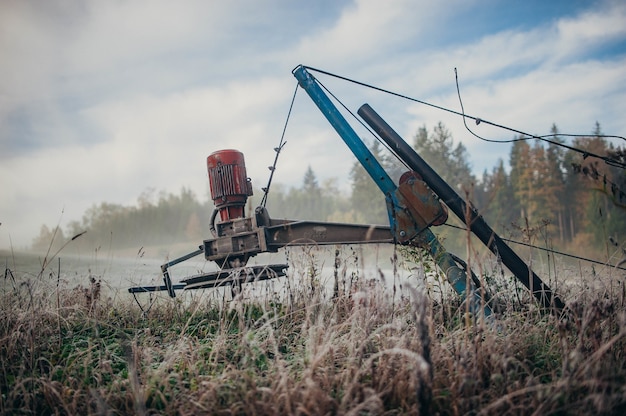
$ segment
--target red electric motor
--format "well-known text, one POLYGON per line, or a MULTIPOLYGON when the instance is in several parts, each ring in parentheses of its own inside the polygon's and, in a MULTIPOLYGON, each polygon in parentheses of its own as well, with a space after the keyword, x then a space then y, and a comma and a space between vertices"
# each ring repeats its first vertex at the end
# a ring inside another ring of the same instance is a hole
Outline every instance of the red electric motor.
POLYGON ((243 154, 236 150, 228 149, 214 152, 207 157, 207 165, 211 196, 215 206, 219 213, 222 222, 244 217, 244 210, 248 196, 253 195, 251 181, 247 176, 244 158, 243 154))

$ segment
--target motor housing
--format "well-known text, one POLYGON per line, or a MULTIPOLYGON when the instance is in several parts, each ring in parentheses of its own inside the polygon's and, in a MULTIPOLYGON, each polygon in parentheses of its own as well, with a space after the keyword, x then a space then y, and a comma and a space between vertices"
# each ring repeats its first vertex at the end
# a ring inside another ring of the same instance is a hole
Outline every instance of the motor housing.
POLYGON ((247 198, 253 194, 251 182, 247 176, 244 157, 243 153, 233 149, 226 149, 214 152, 207 157, 207 166, 211 197, 216 208, 219 212, 221 222, 229 221, 239 218, 243 218, 247 198))

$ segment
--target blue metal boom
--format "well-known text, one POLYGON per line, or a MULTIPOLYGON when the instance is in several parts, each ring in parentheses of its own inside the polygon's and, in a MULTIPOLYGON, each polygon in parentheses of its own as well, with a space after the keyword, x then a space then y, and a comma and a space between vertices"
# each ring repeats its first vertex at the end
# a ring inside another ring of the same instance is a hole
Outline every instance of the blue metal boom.
MULTIPOLYGON (((365 169, 383 193, 386 200, 391 231, 395 242, 425 248, 445 274, 449 282, 460 295, 468 299, 468 308, 474 315, 482 309, 485 317, 491 315, 492 311, 483 299, 479 291, 465 272, 457 264, 454 259, 439 242, 437 238, 428 227, 434 222, 432 217, 428 215, 423 215, 423 208, 432 208, 433 200, 424 202, 424 194, 417 191, 416 182, 422 182, 414 178, 397 186, 321 88, 315 78, 308 72, 304 66, 299 66, 294 69, 293 73, 299 84, 307 93, 365 169)), ((438 198, 435 202, 439 206, 438 198)))
POLYGON ((395 194, 397 188, 390 177, 342 115, 322 90, 312 75, 302 66, 299 66, 292 72, 298 81, 300 86, 305 90, 326 118, 375 182, 384 195, 386 201, 388 212, 390 225, 393 232, 397 227, 396 221, 393 214, 394 208, 399 205, 395 194))

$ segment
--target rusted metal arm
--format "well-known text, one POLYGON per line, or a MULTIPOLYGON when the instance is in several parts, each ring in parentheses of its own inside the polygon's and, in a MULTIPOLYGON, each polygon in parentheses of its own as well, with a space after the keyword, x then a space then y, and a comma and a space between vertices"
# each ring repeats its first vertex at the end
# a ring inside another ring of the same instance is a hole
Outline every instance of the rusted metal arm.
POLYGON ((282 224, 265 228, 265 233, 267 246, 270 251, 274 251, 285 246, 304 245, 366 244, 389 243, 393 243, 393 237, 389 226, 375 225, 365 225, 341 223, 333 223, 310 221, 293 221, 282 224))
POLYGON ((216 232, 217 236, 203 241, 203 249, 206 259, 228 267, 227 261, 233 262, 236 258, 242 266, 249 258, 263 252, 275 252, 286 246, 352 244, 394 243, 394 239, 389 226, 377 225, 334 223, 325 222, 279 219, 270 219, 264 208, 258 208, 256 217, 237 219, 227 223, 217 224, 216 232))

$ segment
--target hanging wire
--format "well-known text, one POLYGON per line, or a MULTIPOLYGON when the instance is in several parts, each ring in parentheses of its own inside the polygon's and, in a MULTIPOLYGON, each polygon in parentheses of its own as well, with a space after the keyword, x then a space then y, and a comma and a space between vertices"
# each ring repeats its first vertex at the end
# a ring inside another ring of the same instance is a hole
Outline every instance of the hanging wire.
POLYGON ((280 140, 278 146, 274 148, 275 154, 273 165, 267 168, 270 170, 270 175, 268 181, 267 186, 262 189, 264 193, 261 203, 261 206, 265 208, 270 188, 274 173, 276 169, 277 162, 279 155, 286 143, 284 139, 286 131, 288 125, 295 100, 299 86, 297 83, 293 94, 288 113, 283 129, 280 140))
MULTIPOLYGON (((495 143, 508 143, 533 139, 544 141, 551 144, 565 148, 569 150, 583 154, 585 158, 591 156, 603 160, 607 164, 618 167, 626 168, 626 164, 606 156, 602 156, 591 152, 566 145, 562 143, 547 139, 547 137, 563 136, 572 137, 590 137, 587 135, 561 134, 551 134, 539 136, 535 135, 531 135, 515 129, 477 118, 466 115, 463 104, 460 92, 457 69, 454 68, 456 88, 462 112, 463 124, 468 132, 477 138, 483 141, 495 143), (490 125, 517 133, 524 137, 507 140, 498 140, 488 139, 477 134, 472 131, 467 124, 466 118, 474 119, 477 126, 481 123, 490 125)), ((593 137, 614 138, 620 138, 626 140, 625 138, 620 136, 600 135, 596 135, 593 137)))
POLYGON ((410 169, 406 162, 398 157, 384 141, 380 139, 364 121, 356 115, 337 97, 324 85, 316 78, 312 77, 320 86, 323 89, 343 108, 360 124, 385 148, 393 155, 397 158, 396 159, 408 169, 410 169))
MULTIPOLYGON (((546 135, 540 136, 534 135, 509 127, 466 114, 464 111, 459 112, 452 109, 437 105, 402 94, 401 94, 352 79, 312 67, 304 66, 306 69, 339 79, 387 94, 411 101, 462 117, 465 124, 465 119, 469 119, 474 120, 477 125, 482 123, 518 134, 525 137, 508 140, 499 140, 487 139, 477 135, 468 129, 470 133, 482 140, 497 143, 508 143, 521 140, 536 139, 543 140, 582 154, 587 157, 590 156, 596 157, 604 161, 610 165, 626 169, 626 164, 608 157, 597 155, 590 152, 547 139, 546 138, 554 135, 546 135)), ((626 139, 622 136, 610 135, 594 135, 594 137, 626 139)), ((562 136, 571 137, 591 137, 588 135, 559 134, 562 136)), ((458 77, 457 79, 457 87, 458 85, 458 77)))
MULTIPOLYGON (((587 262, 605 266, 614 268, 626 271, 626 267, 621 267, 624 261, 620 261, 617 265, 612 265, 608 263, 571 254, 562 252, 552 249, 546 248, 528 243, 500 237, 503 241, 515 244, 522 245, 534 249, 536 249, 563 256, 587 262)), ((448 227, 463 231, 470 231, 464 227, 446 223, 444 225, 448 227)))
MULTIPOLYGON (((586 167, 575 164, 573 166, 576 172, 581 173, 593 179, 598 179, 602 176, 603 184, 603 188, 608 194, 607 185, 608 185, 614 198, 621 200, 626 197, 626 193, 621 190, 617 184, 612 182, 605 175, 600 175, 593 165, 586 167)), ((383 140, 382 140, 358 117, 331 91, 318 79, 310 75, 330 97, 359 123, 385 148, 403 165, 408 169, 409 166, 393 152, 383 140)), ((556 134, 552 134, 541 136, 524 137, 510 140, 492 140, 484 138, 474 133, 466 124, 466 118, 473 118, 470 116, 465 115, 464 108, 460 94, 457 77, 457 91, 462 111, 461 113, 456 113, 463 117, 463 122, 467 130, 479 139, 491 142, 502 143, 506 143, 551 136, 556 136, 556 134)), ((582 158, 595 157, 602 159, 608 164, 614 166, 619 166, 616 161, 585 151, 582 158)), ((565 147, 573 151, 582 152, 575 148, 545 139, 544 141, 565 147)), ((579 135, 567 134, 563 136, 578 137, 590 137, 585 135, 579 135)), ((620 138, 622 136, 599 136, 606 137, 620 138)), ((324 71, 316 70, 325 74, 334 75, 324 71)), ((476 118, 476 124, 479 124, 482 120, 476 118)), ((336 76, 341 79, 350 80, 340 76, 336 76)), ((368 85, 353 81, 360 85, 368 85)), ((371 87, 383 91, 376 87, 371 87)), ((455 67, 455 75, 457 73, 455 67)), ((395 93, 390 94, 397 95, 395 93)))
MULTIPOLYGON (((551 141, 544 138, 555 136, 554 134, 539 136, 531 135, 511 128, 486 121, 476 117, 470 116, 465 114, 459 90, 457 76, 457 91, 461 105, 462 112, 461 113, 400 94, 354 80, 325 71, 305 66, 303 67, 307 69, 343 80, 402 98, 429 106, 461 116, 466 127, 471 134, 482 140, 499 143, 506 143, 534 138, 542 140, 562 146, 577 152, 583 153, 583 157, 593 156, 602 159, 608 164, 620 167, 626 167, 626 164, 621 163, 608 158, 599 156, 556 142, 551 141), (466 125, 466 118, 475 120, 476 124, 484 123, 507 130, 515 132, 528 137, 510 140, 499 141, 486 139, 473 133, 466 125)), ((501 238, 507 242, 522 245, 532 248, 551 252, 560 255, 591 263, 612 267, 622 270, 626 270, 622 265, 626 260, 625 260, 614 266, 603 262, 533 245, 531 244, 509 239, 501 238)), ((376 134, 358 117, 334 94, 324 85, 318 79, 314 77, 315 81, 345 110, 375 138, 386 148, 390 150, 386 143, 380 140, 376 134)), ((626 140, 623 136, 605 135, 597 135, 594 137, 617 138, 626 140)), ((589 137, 588 135, 558 134, 562 136, 575 137, 589 137)), ((466 230, 465 228, 449 224, 444 225, 462 230, 466 230)), ((402 159, 397 159, 408 168, 407 164, 402 159)), ((455 67, 455 77, 457 72, 455 67)))
MULTIPOLYGON (((552 140, 546 139, 546 137, 566 136, 569 137, 590 137, 586 135, 562 134, 553 134, 538 136, 521 137, 516 139, 508 140, 493 140, 485 138, 473 132, 467 124, 465 113, 460 91, 458 79, 457 69, 454 68, 457 93, 463 116, 463 123, 467 131, 479 139, 488 142, 503 143, 507 143, 531 139, 538 139, 554 145, 560 146, 573 151, 578 152, 583 154, 583 159, 590 157, 594 157, 602 160, 608 165, 624 169, 626 165, 618 160, 605 156, 601 156, 588 151, 584 151, 552 140)), ((603 184, 603 190, 607 193, 607 184, 609 185, 614 198, 619 199, 620 204, 626 194, 620 189, 619 185, 613 182, 604 175, 600 174, 593 164, 584 167, 580 164, 572 164, 573 168, 576 173, 581 173, 597 181, 602 176, 603 184)), ((618 136, 613 136, 597 135, 595 137, 625 138, 618 136)), ((476 118, 476 125, 480 124, 481 120, 476 118)), ((494 125, 493 123, 488 123, 494 125)))

